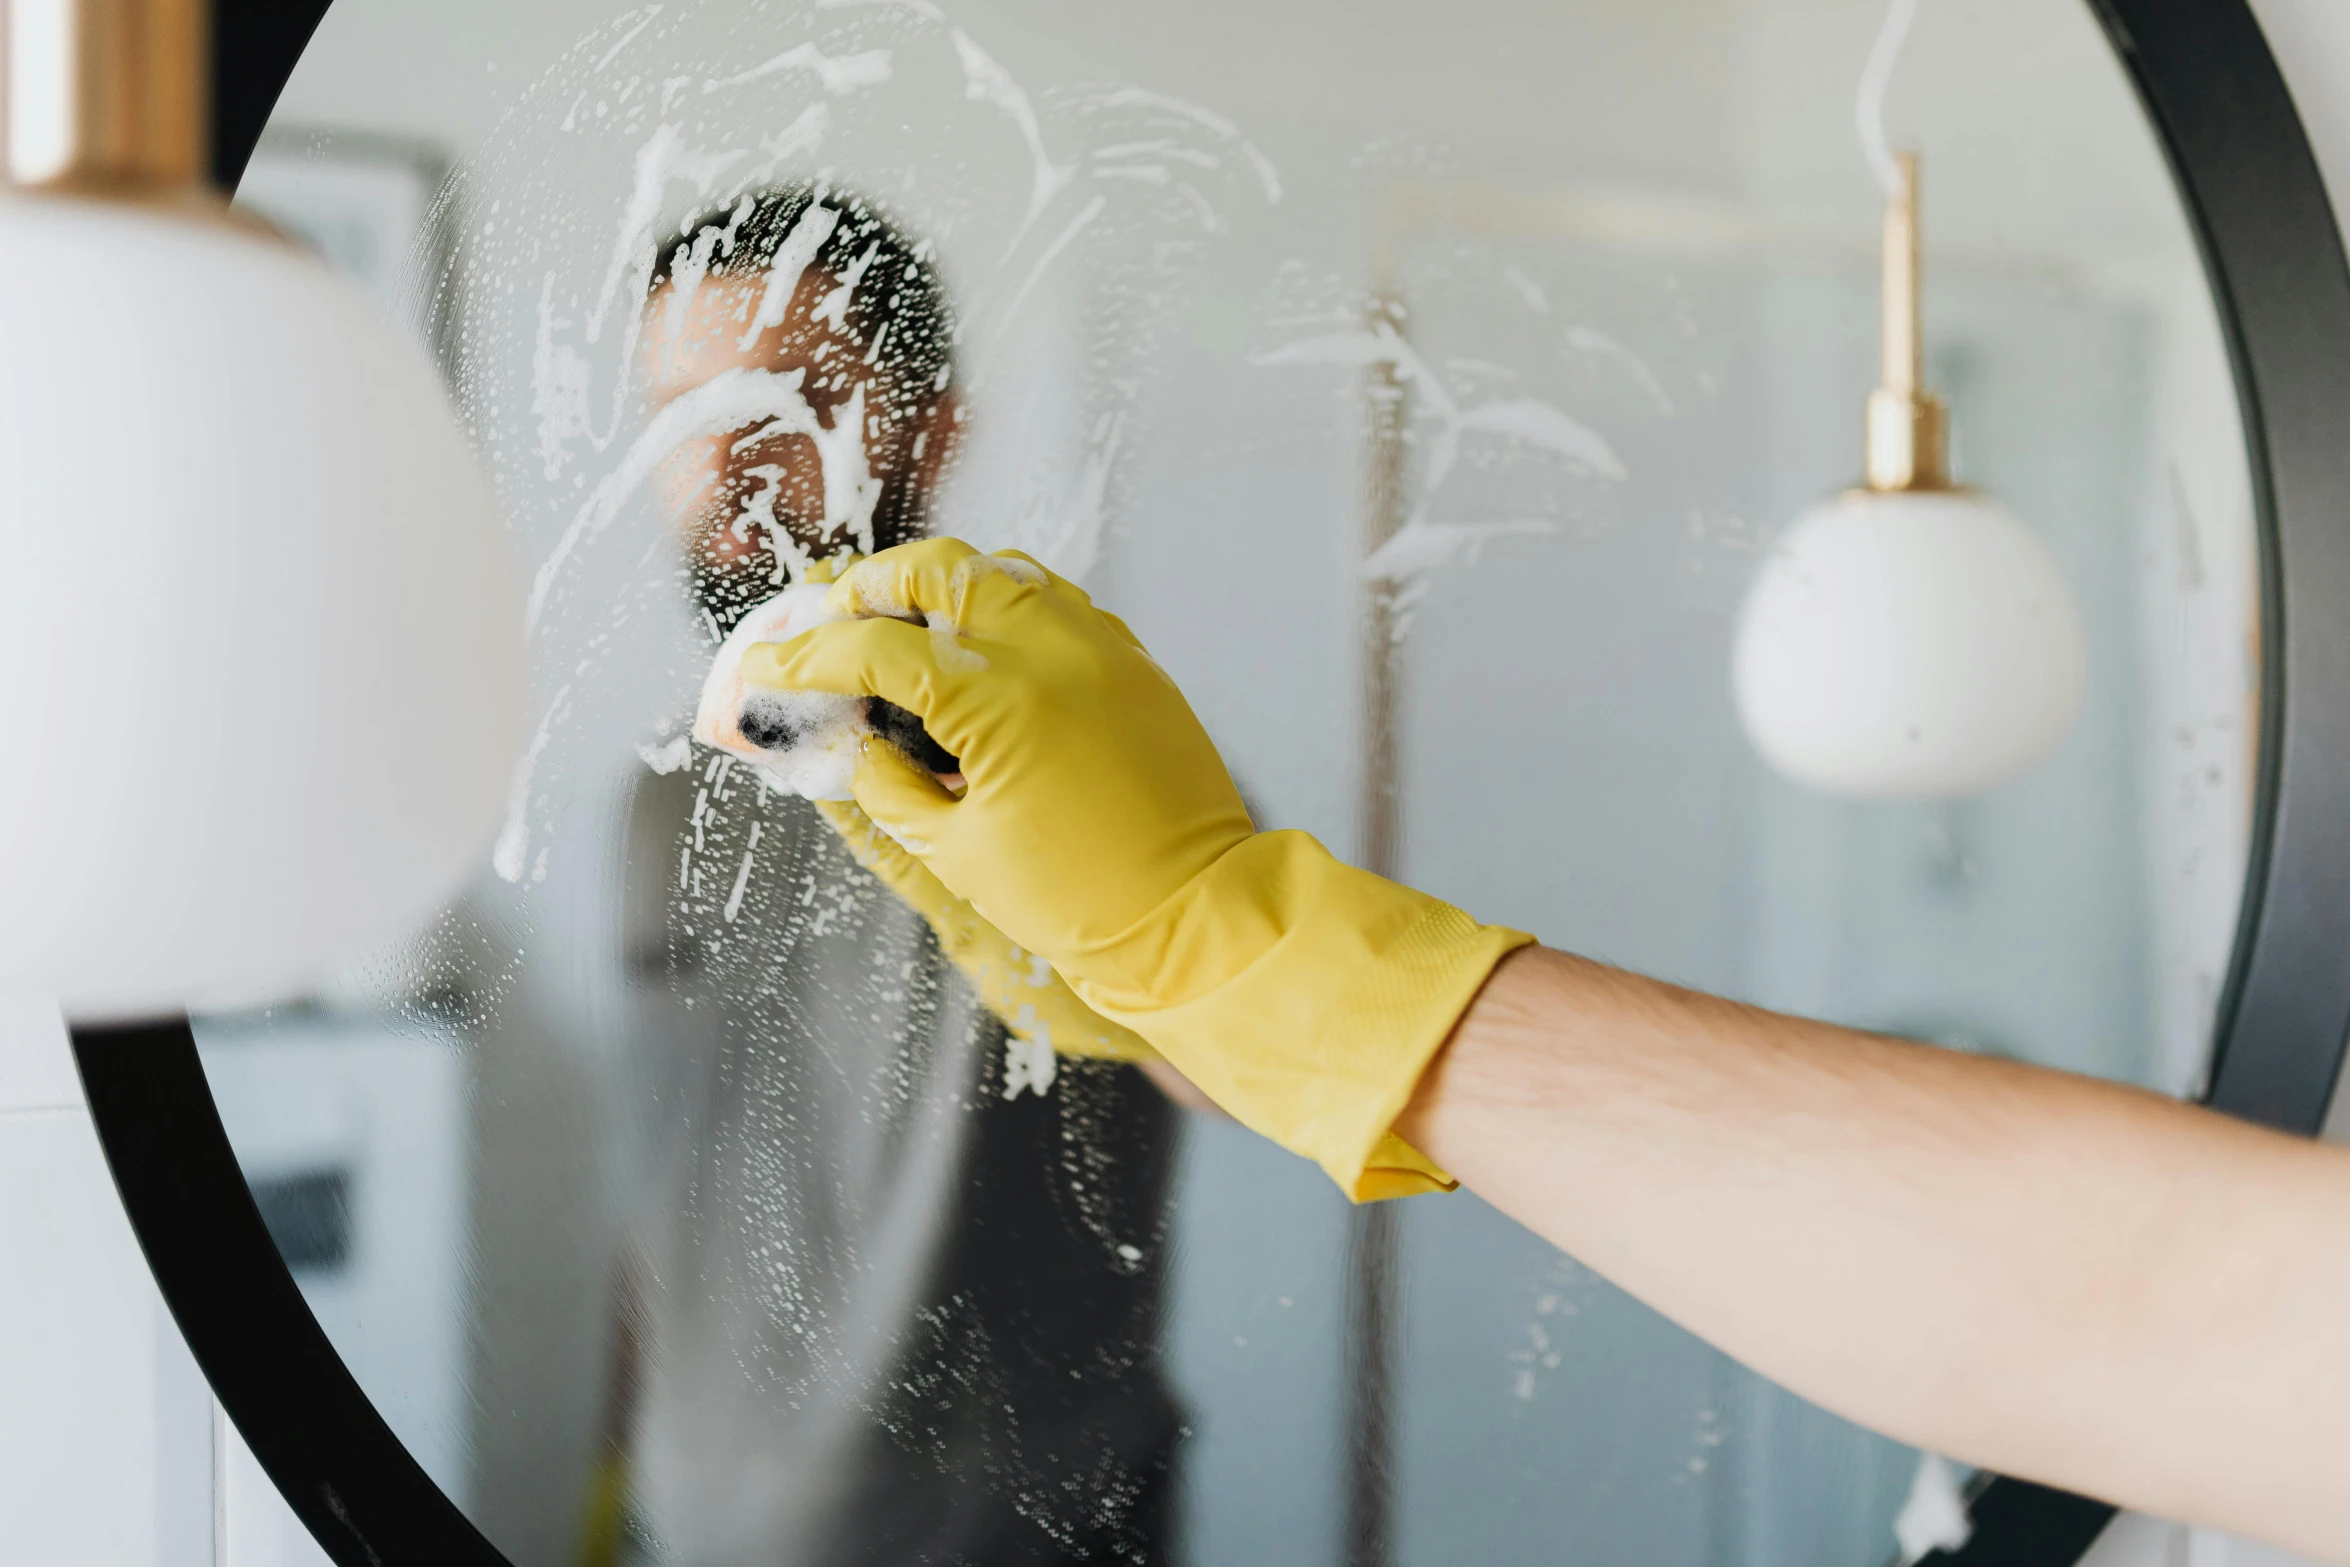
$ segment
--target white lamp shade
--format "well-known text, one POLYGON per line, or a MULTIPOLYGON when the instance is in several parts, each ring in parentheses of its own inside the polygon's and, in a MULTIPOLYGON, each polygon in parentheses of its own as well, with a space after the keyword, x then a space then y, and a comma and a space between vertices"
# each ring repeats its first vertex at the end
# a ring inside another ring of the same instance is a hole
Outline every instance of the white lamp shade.
POLYGON ((1852 493, 1821 505, 1800 518, 1766 559, 1742 610, 1733 657, 1733 693, 1745 730, 1764 759, 1788 778, 1828 793, 1873 799, 1934 799, 1972 795, 2016 777, 2046 759, 2067 735, 2081 707, 2085 680, 2085 641, 2073 599, 2053 556, 2035 535, 2002 506, 1972 493, 1852 493))
POLYGON ((488 488, 426 360, 356 291, 289 247, 223 227, 96 202, 0 196, 0 737, 0 991, 55 995, 78 1020, 123 1019, 282 995, 413 925, 451 893, 486 847, 519 744, 527 676, 514 575, 488 488))

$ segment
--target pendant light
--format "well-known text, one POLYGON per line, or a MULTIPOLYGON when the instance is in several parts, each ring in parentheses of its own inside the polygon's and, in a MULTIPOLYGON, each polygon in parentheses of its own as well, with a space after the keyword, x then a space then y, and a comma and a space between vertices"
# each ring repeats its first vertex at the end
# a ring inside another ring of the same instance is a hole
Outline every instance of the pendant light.
POLYGON ((2071 592, 2047 547, 2003 505, 1951 482, 1945 408, 1923 386, 1917 158, 1905 155, 1884 221, 1883 383, 1868 400, 1865 483, 1803 514, 1767 556, 1743 606, 1733 644, 1733 692, 1746 734, 1770 766, 1800 784, 1837 795, 1875 799, 1944 799, 1977 794, 2030 770, 2056 750, 2078 715, 2085 683, 2085 641, 2071 592))
POLYGON ((0 0, 0 716, 0 993, 57 996, 75 1021, 127 1020, 285 995, 427 915, 464 877, 485 847, 517 753, 526 675, 515 581, 489 491, 426 359, 355 288, 228 206, 204 184, 208 21, 202 0, 0 0))

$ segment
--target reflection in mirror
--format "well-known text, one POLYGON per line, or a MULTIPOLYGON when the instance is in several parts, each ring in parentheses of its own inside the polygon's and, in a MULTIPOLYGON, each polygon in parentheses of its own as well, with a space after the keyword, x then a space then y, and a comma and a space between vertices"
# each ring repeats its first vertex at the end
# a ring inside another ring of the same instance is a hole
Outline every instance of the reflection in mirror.
POLYGON ((735 621, 831 555, 937 531, 1034 553, 1124 615, 1201 710, 1260 815, 1557 945, 1784 1009, 2190 1093, 2199 1087, 2235 926, 2251 817, 2257 574, 2249 483, 2219 329, 2160 152, 2087 8, 2072 0, 1924 6, 1885 101, 1893 141, 1929 154, 1927 376, 1951 403, 1957 475, 2001 498, 2056 556, 2088 637, 2083 714, 2050 761, 1987 794, 1932 804, 1861 804, 1806 792, 1765 768, 1740 734, 1728 677, 1735 611, 1782 528, 1860 473, 1859 409, 1876 377, 1878 187, 1854 129, 1853 96, 1882 19, 1877 0, 1673 0, 1081 9, 1035 0, 501 6, 338 0, 287 93, 247 197, 379 282, 440 362, 499 485, 531 595, 536 731, 477 887, 435 924, 293 1008, 201 1025, 206 1070, 273 1236, 352 1370, 428 1470, 516 1563, 1577 1560, 1875 1566, 1930 1537, 1940 1471, 1755 1379, 1463 1194, 1351 1212, 1315 1170, 1251 1137, 1063 1012, 982 999, 967 931, 941 938, 902 869, 862 863, 818 810, 685 733, 711 654, 735 621))

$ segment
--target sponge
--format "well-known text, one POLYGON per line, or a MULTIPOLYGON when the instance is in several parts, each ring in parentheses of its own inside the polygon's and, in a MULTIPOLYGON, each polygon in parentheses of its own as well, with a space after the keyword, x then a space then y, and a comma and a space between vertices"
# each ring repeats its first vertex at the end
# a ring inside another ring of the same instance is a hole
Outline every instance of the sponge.
POLYGON ((784 641, 843 617, 827 607, 828 583, 797 584, 750 610, 721 645, 706 676, 691 732, 696 741, 751 762, 777 789, 815 800, 850 801, 859 743, 870 734, 898 747, 919 765, 939 775, 959 772, 959 762, 925 732, 917 715, 880 699, 749 686, 740 673, 743 654, 754 645, 784 641))

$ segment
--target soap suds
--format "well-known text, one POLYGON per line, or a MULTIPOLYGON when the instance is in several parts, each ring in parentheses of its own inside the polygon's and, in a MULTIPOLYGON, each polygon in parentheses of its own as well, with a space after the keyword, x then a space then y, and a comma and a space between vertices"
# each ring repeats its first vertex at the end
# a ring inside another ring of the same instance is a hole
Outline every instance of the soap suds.
POLYGON ((1032 166, 1028 209, 1013 242, 1013 249, 1054 198, 1073 178, 1074 170, 1052 160, 1046 150, 1042 130, 1030 99, 1014 78, 964 31, 953 28, 950 37, 966 78, 966 97, 997 107, 1012 120, 1027 146, 1032 166))
MULTIPOLYGON (((1138 87, 1126 86, 1107 91, 1090 98, 1090 107, 1102 109, 1142 108, 1159 111, 1198 126, 1237 148, 1258 180, 1266 203, 1278 204, 1284 191, 1276 168, 1269 158, 1241 133, 1235 122, 1202 106, 1138 87)), ((1213 168, 1215 161, 1210 155, 1162 143, 1146 144, 1147 148, 1213 168)), ((1121 156, 1134 149, 1124 147, 1097 149, 1096 158, 1121 156)))
POLYGON ((1893 1528, 1905 1567, 1937 1551, 1956 1552, 1972 1538, 1972 1526, 1955 1466, 1937 1454, 1922 1454, 1908 1495, 1893 1528))
MULTIPOLYGON (((586 341, 597 341, 625 282, 633 275, 636 285, 630 295, 631 301, 642 299, 654 260, 652 240, 669 183, 682 180, 691 184, 702 198, 711 194, 720 179, 746 155, 740 148, 707 153, 685 145, 680 125, 665 122, 638 150, 630 196, 623 210, 596 304, 584 326, 586 341)), ((632 324, 640 313, 632 307, 624 316, 632 324)))
POLYGON ((846 55, 828 55, 811 42, 803 42, 737 75, 704 81, 702 89, 705 94, 745 85, 785 70, 800 71, 815 75, 826 92, 836 96, 888 82, 892 76, 892 51, 881 49, 846 55))
POLYGON ((549 704, 523 756, 517 762, 509 784, 506 817, 492 851, 492 870, 509 884, 521 881, 531 837, 528 809, 536 770, 562 715, 566 712, 572 687, 564 685, 549 704))
POLYGON ((749 612, 718 650, 705 677, 691 732, 697 742, 747 761, 777 790, 819 800, 852 800, 856 762, 866 729, 863 698, 808 691, 779 691, 752 686, 743 676, 742 659, 754 646, 782 642, 839 618, 827 605, 829 589, 818 583, 793 587, 749 612))
POLYGON ((658 745, 650 742, 639 743, 636 749, 638 756, 647 768, 656 774, 665 776, 676 772, 687 766, 691 758, 691 744, 688 736, 680 734, 658 745))
POLYGON ((1434 524, 1415 516, 1362 563, 1359 573, 1364 580, 1404 580, 1435 568, 1476 563, 1487 543, 1499 537, 1548 535, 1557 532, 1557 524, 1549 519, 1528 518, 1469 524, 1434 524))
POLYGON ((873 8, 901 10, 933 22, 943 24, 946 18, 943 10, 931 0, 816 0, 816 10, 841 10, 861 8, 873 8))
POLYGON ((671 354, 682 344, 692 304, 714 258, 730 257, 742 224, 755 208, 754 200, 747 192, 733 206, 724 224, 703 224, 689 242, 681 244, 671 259, 663 325, 671 354))
POLYGON ((1547 451, 1583 475, 1612 482, 1627 480, 1629 473, 1605 438, 1545 400, 1528 398, 1502 399, 1464 408, 1443 381, 1393 327, 1382 321, 1370 328, 1301 339, 1252 356, 1251 364, 1268 367, 1330 365, 1357 367, 1388 366, 1414 391, 1414 417, 1432 420, 1416 502, 1401 528, 1361 568, 1366 577, 1398 582, 1458 561, 1474 561, 1486 543, 1497 537, 1550 533, 1556 526, 1544 519, 1512 519, 1464 523, 1438 523, 1430 515, 1458 461, 1465 435, 1480 434, 1547 451))
POLYGON ((799 217, 790 233, 775 251, 768 266, 760 300, 736 346, 742 352, 753 350, 764 331, 784 323, 787 311, 808 266, 838 225, 839 211, 818 201, 811 204, 799 217))
POLYGON ((1023 1003, 1012 1022, 1018 1033, 1007 1033, 1003 1096, 1007 1100, 1017 1099, 1024 1090, 1042 1098, 1049 1092, 1057 1076, 1059 1061, 1051 1045, 1050 1025, 1039 1018, 1033 1005, 1023 1003))
POLYGON ((535 575, 526 610, 526 627, 536 629, 558 576, 577 547, 607 526, 646 479, 683 443, 699 437, 725 434, 766 421, 769 429, 826 437, 802 393, 803 370, 779 372, 739 367, 722 372, 671 401, 656 413, 609 474, 590 492, 535 575))
POLYGON ((884 485, 870 470, 866 444, 867 426, 864 382, 855 383, 846 402, 834 410, 832 427, 809 431, 820 456, 825 505, 824 530, 818 543, 853 542, 859 553, 873 554, 876 544, 872 519, 884 485))
POLYGON ((1550 451, 1588 473, 1620 483, 1630 475, 1607 442, 1588 427, 1572 419, 1545 400, 1515 399, 1490 403, 1456 414, 1456 429, 1494 434, 1550 451))
MULTIPOLYGON (((810 313, 810 321, 827 324, 835 334, 846 335, 849 330, 847 311, 853 300, 854 293, 879 253, 880 246, 877 239, 841 273, 836 287, 826 293, 810 313)), ((882 331, 886 333, 889 323, 885 322, 882 331)), ((876 346, 881 342, 877 335, 876 346)))
POLYGON ((568 344, 558 341, 557 334, 572 323, 556 315, 552 304, 557 275, 551 270, 545 274, 537 309, 532 382, 532 401, 544 477, 550 481, 560 477, 569 441, 590 435, 591 425, 588 407, 591 373, 587 360, 568 344))
POLYGON ((1572 350, 1615 362, 1637 383, 1662 414, 1670 416, 1677 411, 1669 394, 1644 360, 1605 334, 1588 326, 1578 326, 1569 330, 1566 341, 1572 350))
POLYGON ((609 25, 622 26, 633 20, 634 24, 600 57, 592 68, 592 74, 601 74, 658 16, 663 8, 659 5, 652 5, 635 12, 625 13, 609 25))
POLYGON ((754 820, 731 891, 722 908, 722 919, 731 925, 738 918, 749 881, 756 853, 763 831, 763 823, 754 820))

